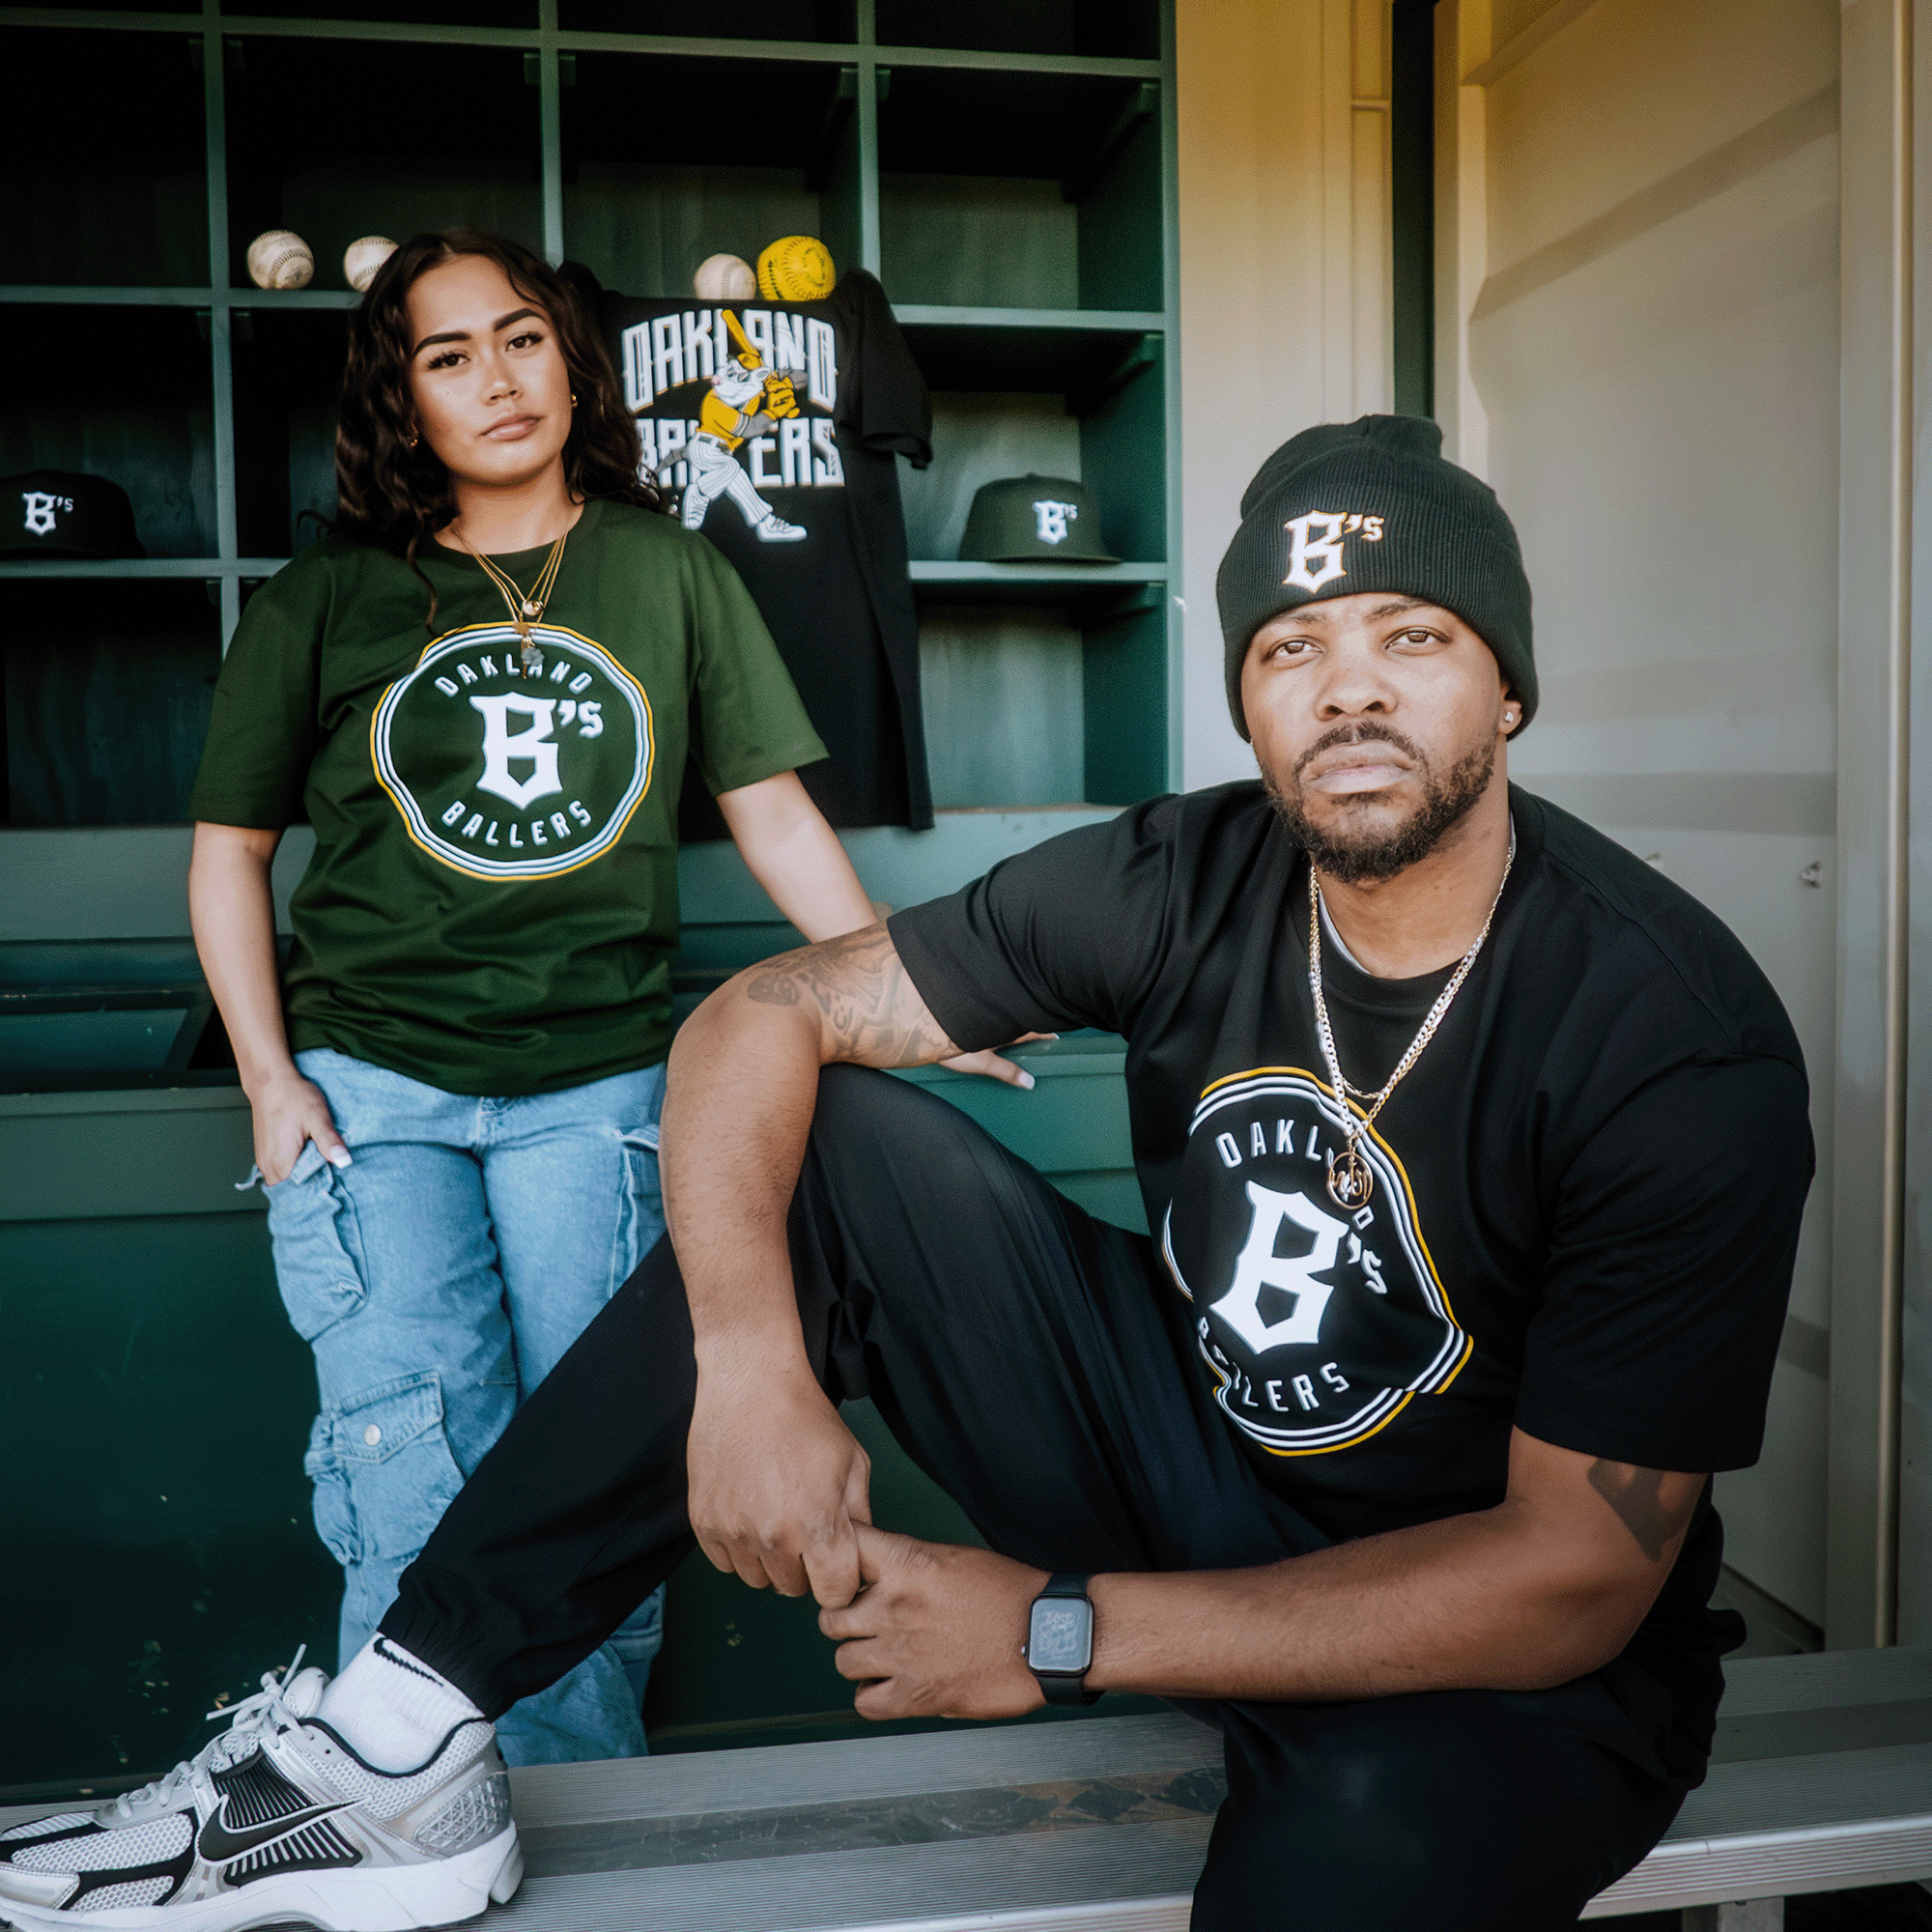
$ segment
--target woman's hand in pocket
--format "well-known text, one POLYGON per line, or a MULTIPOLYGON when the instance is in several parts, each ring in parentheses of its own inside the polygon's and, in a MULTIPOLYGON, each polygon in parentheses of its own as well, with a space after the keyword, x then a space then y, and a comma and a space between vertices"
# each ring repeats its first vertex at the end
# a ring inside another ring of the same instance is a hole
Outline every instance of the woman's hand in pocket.
POLYGON ((287 1179, 299 1158, 304 1142, 313 1141, 324 1157, 338 1168, 350 1166, 352 1157, 336 1127, 327 1102, 321 1090, 291 1065, 285 1075, 279 1075, 251 1097, 255 1163, 265 1183, 271 1186, 287 1179))

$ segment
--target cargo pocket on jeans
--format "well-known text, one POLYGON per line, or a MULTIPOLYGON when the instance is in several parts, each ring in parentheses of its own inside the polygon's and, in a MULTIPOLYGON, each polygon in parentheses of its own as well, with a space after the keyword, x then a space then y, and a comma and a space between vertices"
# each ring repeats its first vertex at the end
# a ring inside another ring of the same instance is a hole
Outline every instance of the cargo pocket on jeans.
MULTIPOLYGON (((447 1442, 440 1374, 432 1369, 375 1385, 325 1415, 329 1431, 328 1459, 343 1471, 358 1558, 402 1562, 413 1559, 465 1480, 447 1442)), ((322 1490, 318 1485, 319 1527, 322 1490)))
POLYGON ((337 1173, 309 1141, 286 1179, 266 1188, 275 1275, 285 1307, 296 1331, 310 1342, 360 1307, 366 1294, 362 1241, 355 1207, 337 1173))
POLYGON ((665 1232, 659 1153, 660 1128, 655 1122, 644 1126, 618 1131, 623 1152, 623 1186, 613 1241, 609 1294, 614 1294, 665 1232))
POLYGON ((314 1420, 303 1464, 304 1472, 313 1485, 312 1513, 318 1536, 345 1570, 360 1562, 361 1550, 355 1515, 346 1473, 333 1448, 333 1414, 325 1411, 314 1420))

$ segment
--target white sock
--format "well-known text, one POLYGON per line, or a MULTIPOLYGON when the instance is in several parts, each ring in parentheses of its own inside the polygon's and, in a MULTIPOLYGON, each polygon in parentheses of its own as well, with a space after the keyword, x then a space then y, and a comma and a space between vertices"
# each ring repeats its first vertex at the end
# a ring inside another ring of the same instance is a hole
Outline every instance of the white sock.
POLYGON ((428 1763, 456 1725, 483 1719, 481 1711, 452 1684, 391 1640, 379 1634, 328 1684, 315 1717, 329 1725, 370 1765, 386 1772, 412 1772, 428 1763))

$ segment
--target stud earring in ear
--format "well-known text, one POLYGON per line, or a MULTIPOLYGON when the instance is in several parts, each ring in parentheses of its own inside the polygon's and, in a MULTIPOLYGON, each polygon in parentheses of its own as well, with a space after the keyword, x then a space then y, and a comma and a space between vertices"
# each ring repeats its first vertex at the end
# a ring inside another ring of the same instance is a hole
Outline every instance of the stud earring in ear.
POLYGON ((572 392, 570 399, 572 409, 577 408, 579 400, 576 394, 572 392))

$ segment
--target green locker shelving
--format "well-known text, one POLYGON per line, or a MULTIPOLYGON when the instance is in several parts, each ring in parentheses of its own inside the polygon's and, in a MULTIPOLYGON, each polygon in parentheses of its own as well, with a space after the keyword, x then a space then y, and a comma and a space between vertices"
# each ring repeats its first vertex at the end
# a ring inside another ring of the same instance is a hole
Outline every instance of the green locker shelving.
MULTIPOLYGON (((501 228, 632 293, 682 290, 702 256, 804 230, 880 276, 935 395, 935 464, 902 473, 939 826, 848 837, 869 890, 899 904, 952 887, 1003 853, 1179 781, 1178 462, 1173 40, 1170 0, 744 0, 713 10, 668 0, 257 0, 247 8, 0 7, 15 163, 0 211, 0 305, 34 376, 0 420, 0 475, 42 466, 97 471, 129 491, 146 559, 0 564, 0 1443, 35 1583, 0 1593, 0 1789, 152 1772, 193 1743, 207 1687, 242 1690, 277 1642, 304 1636, 328 1653, 334 1573, 308 1530, 298 1457, 311 1395, 305 1351, 279 1325, 258 1197, 234 1192, 247 1162, 246 1105, 198 1039, 205 1013, 179 909, 184 810, 220 656, 251 590, 309 540, 332 499, 331 414, 348 306, 338 263, 350 239, 472 222, 501 228), (1119 565, 1058 573, 954 561, 967 506, 980 482, 1028 469, 1086 479, 1119 565), (285 225, 315 249, 311 288, 265 293, 244 272, 250 237, 285 225)), ((652 1711, 674 1744, 807 1733, 841 1693, 796 1608, 693 1578, 673 1614, 672 1648, 690 1666, 652 1711)), ((1041 1060, 1040 1108, 1008 1119, 1009 1094, 955 1094, 1101 1211, 1133 1217, 1114 1047, 1073 1042, 1041 1060)), ((685 854, 686 997, 787 938, 725 847, 685 854)), ((940 1522, 941 1502, 905 1469, 881 1476, 915 1519, 940 1522)))

